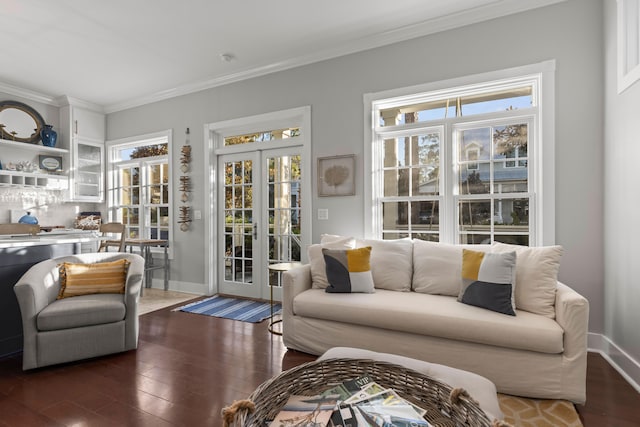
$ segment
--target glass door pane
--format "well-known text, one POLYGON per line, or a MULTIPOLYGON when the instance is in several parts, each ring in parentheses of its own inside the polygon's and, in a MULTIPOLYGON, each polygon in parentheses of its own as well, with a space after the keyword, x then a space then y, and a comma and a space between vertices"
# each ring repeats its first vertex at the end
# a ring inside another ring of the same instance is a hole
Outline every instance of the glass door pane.
POLYGON ((219 157, 218 205, 220 206, 218 222, 218 242, 219 289, 221 293, 268 300, 272 292, 275 300, 281 300, 282 273, 268 270, 271 264, 301 261, 302 243, 301 221, 302 213, 302 187, 301 156, 292 149, 274 149, 268 150, 224 155, 219 157))
MULTIPOLYGON (((267 184, 268 190, 268 260, 269 264, 299 261, 301 260, 301 162, 300 155, 283 155, 279 156, 267 157, 265 164, 268 172, 267 184)), ((282 287, 282 273, 278 271, 269 271, 269 282, 270 286, 282 287)))
POLYGON ((261 290, 255 284, 260 282, 259 277, 254 277, 254 267, 257 256, 258 223, 254 213, 254 177, 259 176, 259 163, 255 160, 260 153, 241 154, 221 156, 219 160, 220 170, 219 204, 222 208, 218 226, 221 281, 219 291, 229 294, 248 297, 261 298, 261 290))

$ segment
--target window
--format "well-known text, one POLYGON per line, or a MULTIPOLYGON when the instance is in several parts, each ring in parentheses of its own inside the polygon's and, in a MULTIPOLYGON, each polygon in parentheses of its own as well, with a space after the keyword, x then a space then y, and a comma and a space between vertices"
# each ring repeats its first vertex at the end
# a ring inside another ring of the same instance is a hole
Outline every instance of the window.
POLYGON ((294 138, 300 136, 300 129, 296 127, 292 128, 265 130, 248 134, 228 136, 223 139, 224 146, 228 146, 242 144, 256 143, 273 141, 281 139, 294 138))
POLYGON ((373 126, 369 129, 372 201, 366 201, 366 209, 372 213, 368 226, 371 237, 387 239, 411 238, 452 243, 490 243, 494 241, 525 245, 545 244, 553 240, 553 138, 553 113, 542 114, 541 100, 552 103, 552 74, 548 63, 543 63, 548 65, 523 67, 498 73, 502 78, 490 79, 494 73, 425 86, 426 91, 398 90, 399 96, 394 96, 394 91, 368 96, 373 126), (543 89, 543 75, 549 81, 543 89))
POLYGON ((640 0, 617 0, 617 25, 618 85, 618 93, 621 93, 640 79, 640 0))
POLYGON ((109 220, 125 223, 127 238, 163 239, 171 240, 172 231, 171 208, 171 178, 170 171, 171 131, 155 135, 150 135, 108 143, 109 166, 108 195, 109 220))

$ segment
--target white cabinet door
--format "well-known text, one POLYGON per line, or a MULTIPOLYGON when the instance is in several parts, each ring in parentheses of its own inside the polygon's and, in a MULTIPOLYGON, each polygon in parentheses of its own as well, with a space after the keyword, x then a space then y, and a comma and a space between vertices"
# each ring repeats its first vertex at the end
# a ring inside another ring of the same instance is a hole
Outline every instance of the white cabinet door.
POLYGON ((73 129, 74 137, 79 137, 98 142, 104 142, 105 136, 105 117, 102 113, 76 107, 73 107, 73 129))

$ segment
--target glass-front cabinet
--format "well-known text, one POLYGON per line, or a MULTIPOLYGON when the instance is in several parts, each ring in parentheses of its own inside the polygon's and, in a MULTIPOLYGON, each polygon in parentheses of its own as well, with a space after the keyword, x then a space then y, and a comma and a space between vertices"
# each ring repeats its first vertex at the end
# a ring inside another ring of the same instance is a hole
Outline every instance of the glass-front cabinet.
POLYGON ((79 138, 74 141, 73 154, 75 167, 73 171, 72 178, 73 200, 99 201, 103 201, 104 197, 103 191, 104 161, 104 145, 100 143, 85 141, 79 138))
POLYGON ((69 104, 60 107, 61 137, 70 146, 71 156, 70 181, 70 200, 101 203, 104 199, 104 186, 105 160, 104 155, 105 117, 103 113, 85 106, 72 105, 69 99, 69 104))

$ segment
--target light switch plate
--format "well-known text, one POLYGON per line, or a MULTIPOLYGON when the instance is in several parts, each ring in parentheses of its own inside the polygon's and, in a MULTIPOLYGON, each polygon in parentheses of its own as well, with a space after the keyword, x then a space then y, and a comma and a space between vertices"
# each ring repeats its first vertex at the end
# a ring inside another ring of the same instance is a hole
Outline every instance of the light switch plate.
POLYGON ((201 213, 201 211, 199 210, 194 210, 194 219, 196 220, 200 220, 202 218, 201 213))
POLYGON ((329 218, 329 213, 328 209, 318 209, 317 214, 318 220, 328 220, 329 218))

